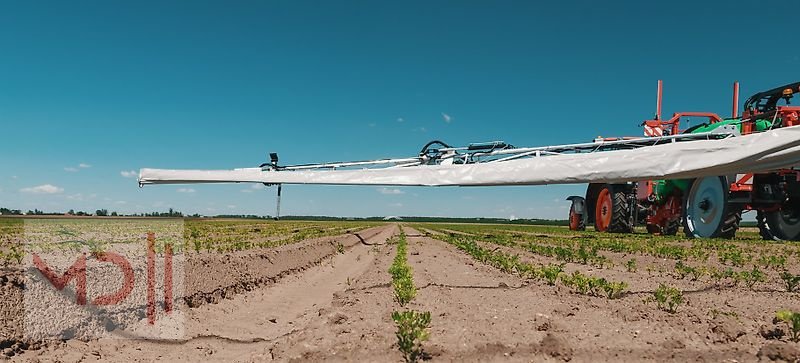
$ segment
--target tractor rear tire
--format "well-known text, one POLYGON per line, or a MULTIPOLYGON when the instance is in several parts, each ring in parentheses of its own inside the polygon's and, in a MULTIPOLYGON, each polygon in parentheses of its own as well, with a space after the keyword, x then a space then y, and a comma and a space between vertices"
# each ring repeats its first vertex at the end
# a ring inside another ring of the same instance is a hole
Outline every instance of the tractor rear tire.
POLYGON ((618 233, 631 233, 633 230, 633 226, 630 220, 631 213, 627 195, 623 189, 610 184, 606 184, 601 188, 597 198, 597 203, 595 209, 595 231, 618 233))
POLYGON ((728 204, 729 190, 729 184, 726 177, 706 177, 696 179, 691 182, 688 192, 684 200, 683 217, 684 232, 688 238, 725 238, 729 239, 734 237, 741 221, 741 210, 734 209, 728 204))
POLYGON ((757 220, 760 234, 765 240, 786 241, 800 241, 800 217, 797 210, 786 211, 782 210, 773 212, 765 212, 759 211, 757 215, 757 220))

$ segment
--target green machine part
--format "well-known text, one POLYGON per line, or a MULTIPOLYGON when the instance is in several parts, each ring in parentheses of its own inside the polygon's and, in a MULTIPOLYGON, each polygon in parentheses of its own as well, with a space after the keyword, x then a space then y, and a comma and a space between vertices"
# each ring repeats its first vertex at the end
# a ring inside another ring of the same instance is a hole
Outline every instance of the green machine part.
MULTIPOLYGON (((687 191, 690 183, 690 179, 675 179, 673 180, 657 180, 653 181, 653 192, 656 203, 660 204, 664 202, 666 198, 679 192, 684 195, 687 191)), ((690 133, 701 133, 710 132, 720 127, 727 125, 737 125, 741 131, 740 119, 727 119, 720 122, 709 124, 703 124, 691 129, 690 133)))
MULTIPOLYGON (((692 129, 690 133, 700 133, 709 132, 726 125, 736 125, 740 132, 742 132, 741 119, 736 118, 734 119, 726 119, 716 123, 710 124, 704 124, 694 129, 692 129)), ((768 130, 772 128, 773 124, 774 123, 770 120, 761 119, 754 122, 754 127, 755 131, 759 132, 768 130)))
POLYGON ((655 198, 655 203, 660 204, 667 200, 665 199, 668 197, 675 194, 679 191, 683 194, 687 191, 690 183, 690 179, 674 179, 670 180, 653 180, 653 194, 655 198))
MULTIPOLYGON (((687 193, 690 183, 690 179, 676 179, 672 180, 653 180, 653 193, 655 197, 655 202, 659 204, 664 202, 666 198, 675 194, 678 190, 683 194, 687 193)), ((699 133, 710 132, 720 127, 727 125, 736 125, 741 133, 741 119, 737 118, 723 120, 719 122, 711 124, 705 124, 698 126, 690 131, 690 133, 699 133)), ((771 129, 774 121, 761 119, 754 122, 754 129, 756 132, 765 131, 771 129)))

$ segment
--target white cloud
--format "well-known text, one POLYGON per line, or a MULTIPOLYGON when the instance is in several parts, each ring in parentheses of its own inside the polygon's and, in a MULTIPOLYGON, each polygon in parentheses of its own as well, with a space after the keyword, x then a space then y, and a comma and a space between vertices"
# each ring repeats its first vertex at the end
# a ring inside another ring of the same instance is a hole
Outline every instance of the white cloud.
POLYGON ((65 167, 64 170, 68 172, 78 172, 80 168, 81 169, 86 169, 91 167, 91 165, 85 163, 81 163, 76 167, 65 167))
POLYGON ((397 195, 404 194, 405 192, 399 189, 395 188, 388 188, 382 187, 384 188, 378 188, 377 191, 382 194, 387 195, 397 195))
POLYGON ((84 196, 80 193, 76 193, 78 194, 67 195, 66 198, 70 200, 81 201, 85 200, 84 199, 84 196))
POLYGON ((403 207, 403 204, 401 203, 393 203, 388 205, 391 207, 395 207, 398 208, 403 207))
POLYGON ((121 201, 116 201, 115 204, 122 205, 127 204, 127 202, 125 201, 119 200, 121 201))
POLYGON ((450 123, 453 119, 451 116, 443 112, 441 114, 443 118, 443 119, 446 123, 450 123))
POLYGON ((195 189, 189 188, 179 188, 178 187, 177 192, 182 193, 195 193, 196 191, 195 189))
POLYGON ((79 201, 83 201, 89 199, 93 199, 97 197, 97 194, 93 193, 85 196, 81 193, 79 193, 75 194, 67 195, 66 198, 70 200, 79 201))
POLYGON ((376 125, 376 123, 372 122, 374 123, 369 123, 368 126, 371 127, 375 127, 376 125))
POLYGON ((397 118, 397 122, 400 123, 404 122, 405 120, 401 117, 399 118, 397 118))
POLYGON ((425 133, 427 132, 427 129, 424 127, 420 127, 412 129, 412 131, 416 132, 420 132, 425 133))
POLYGON ((55 194, 62 193, 65 189, 49 184, 46 184, 38 186, 25 188, 20 189, 20 192, 24 193, 35 194, 55 194))
POLYGON ((227 208, 232 209, 234 209, 238 206, 234 205, 227 205, 227 208))
POLYGON ((131 171, 122 171, 121 170, 120 175, 126 178, 133 178, 138 176, 137 172, 133 170, 129 170, 131 171))
POLYGON ((18 180, 18 176, 17 175, 13 175, 12 177, 11 175, 11 178, 16 180, 17 178, 18 180))

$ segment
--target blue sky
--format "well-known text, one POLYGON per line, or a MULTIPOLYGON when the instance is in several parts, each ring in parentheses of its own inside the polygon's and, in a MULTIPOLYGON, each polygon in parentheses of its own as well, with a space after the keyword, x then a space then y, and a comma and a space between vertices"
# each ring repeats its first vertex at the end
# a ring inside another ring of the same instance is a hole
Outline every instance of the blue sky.
MULTIPOLYGON (((504 139, 518 147, 586 141, 598 135, 639 135, 639 123, 654 113, 656 79, 665 79, 665 113, 704 110, 729 115, 732 81, 742 81, 742 96, 796 80, 800 51, 794 42, 800 2, 774 2, 752 19, 753 2, 721 1, 620 2, 568 1, 305 2, 301 1, 17 2, 0 2, 0 130, 3 136, 0 157, 0 206, 21 209, 151 211, 172 207, 190 213, 274 213, 274 190, 253 189, 245 185, 160 186, 138 189, 134 179, 122 175, 142 167, 171 168, 226 168, 255 166, 266 160, 268 151, 278 151, 284 164, 413 155, 428 140, 440 139, 452 144, 504 139)), ((369 215, 429 215, 564 218, 567 194, 583 194, 583 186, 478 188, 404 188, 285 186, 283 205, 284 214, 369 215)))

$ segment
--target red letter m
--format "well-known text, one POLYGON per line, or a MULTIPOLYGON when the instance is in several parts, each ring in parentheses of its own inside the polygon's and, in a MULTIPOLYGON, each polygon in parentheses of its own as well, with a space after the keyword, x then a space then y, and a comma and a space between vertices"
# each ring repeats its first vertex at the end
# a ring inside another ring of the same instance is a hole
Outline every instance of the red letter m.
POLYGON ((32 254, 33 262, 36 268, 41 272, 44 277, 48 279, 57 290, 63 290, 65 287, 73 278, 76 279, 76 303, 79 305, 86 305, 86 288, 87 284, 86 275, 86 258, 85 254, 81 254, 74 263, 64 274, 60 276, 51 269, 37 254, 32 254))

